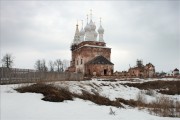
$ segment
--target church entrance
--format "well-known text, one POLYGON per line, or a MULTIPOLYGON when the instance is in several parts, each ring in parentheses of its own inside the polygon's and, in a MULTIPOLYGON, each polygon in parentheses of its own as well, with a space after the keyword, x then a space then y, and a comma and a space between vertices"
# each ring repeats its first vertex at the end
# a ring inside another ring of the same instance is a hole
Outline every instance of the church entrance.
POLYGON ((104 69, 104 75, 107 75, 107 69, 104 69))
POLYGON ((89 68, 88 70, 88 74, 91 75, 90 70, 89 68))

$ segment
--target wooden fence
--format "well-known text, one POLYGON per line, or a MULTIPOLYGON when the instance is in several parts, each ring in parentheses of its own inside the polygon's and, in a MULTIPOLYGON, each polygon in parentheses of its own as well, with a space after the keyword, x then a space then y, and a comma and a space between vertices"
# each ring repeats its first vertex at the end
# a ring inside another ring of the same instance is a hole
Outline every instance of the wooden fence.
POLYGON ((0 84, 8 84, 25 83, 40 82, 44 82, 59 81, 78 81, 83 80, 83 74, 79 73, 62 72, 43 72, 27 69, 15 69, 0 68, 0 77, 1 79, 0 84))

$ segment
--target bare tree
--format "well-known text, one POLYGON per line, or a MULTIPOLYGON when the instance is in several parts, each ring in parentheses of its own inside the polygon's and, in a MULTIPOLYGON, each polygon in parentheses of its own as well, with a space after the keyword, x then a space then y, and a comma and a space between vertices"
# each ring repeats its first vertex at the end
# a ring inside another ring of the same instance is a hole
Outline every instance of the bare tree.
POLYGON ((69 66, 69 60, 64 59, 62 62, 63 62, 63 67, 65 71, 69 66))
POLYGON ((43 58, 41 65, 42 67, 42 71, 47 72, 48 70, 47 65, 46 67, 46 62, 43 58))
POLYGON ((13 56, 11 54, 7 53, 7 55, 6 53, 2 60, 2 66, 7 68, 11 68, 13 65, 14 59, 13 61, 13 56))
POLYGON ((54 66, 55 66, 54 62, 50 60, 49 63, 50 71, 53 72, 54 70, 54 66))
POLYGON ((57 59, 54 63, 54 64, 57 68, 58 73, 59 72, 63 72, 64 71, 63 66, 63 64, 61 60, 59 59, 57 59))
POLYGON ((35 69, 39 71, 41 71, 41 60, 37 60, 35 63, 35 69))
POLYGON ((35 68, 36 70, 46 72, 48 69, 46 65, 46 61, 44 59, 42 60, 37 60, 35 63, 35 68))

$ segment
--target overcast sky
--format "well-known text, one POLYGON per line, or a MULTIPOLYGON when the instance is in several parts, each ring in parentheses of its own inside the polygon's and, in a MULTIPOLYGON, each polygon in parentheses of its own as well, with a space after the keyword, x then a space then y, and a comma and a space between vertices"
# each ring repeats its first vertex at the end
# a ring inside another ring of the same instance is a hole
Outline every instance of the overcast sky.
POLYGON ((180 69, 180 1, 164 1, 160 0, 156 1, 137 1, 93 1, 95 2, 88 1, 84 2, 80 1, 21 1, 0 1, 0 47, 1 59, 7 53, 11 53, 14 57, 14 67, 21 68, 27 68, 34 69, 34 64, 37 59, 45 59, 46 61, 58 59, 65 59, 70 60, 71 56, 70 45, 74 36, 77 20, 79 20, 79 27, 81 28, 80 20, 84 19, 84 25, 86 22, 86 14, 90 13, 91 8, 93 12, 93 20, 96 24, 97 28, 99 27, 99 18, 102 17, 102 25, 105 30, 104 35, 104 39, 107 44, 107 46, 112 48, 111 53, 111 60, 114 64, 115 70, 121 71, 129 69, 129 65, 132 67, 136 65, 136 59, 142 59, 144 64, 151 62, 156 67, 156 71, 169 71, 176 68, 180 69))

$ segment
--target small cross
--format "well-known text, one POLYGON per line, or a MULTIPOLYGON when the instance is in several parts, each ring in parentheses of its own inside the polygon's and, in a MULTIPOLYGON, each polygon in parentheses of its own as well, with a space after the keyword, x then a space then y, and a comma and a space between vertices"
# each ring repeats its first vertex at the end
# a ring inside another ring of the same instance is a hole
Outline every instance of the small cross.
POLYGON ((81 20, 82 22, 82 28, 83 26, 83 20, 81 20))
POLYGON ((92 20, 92 9, 90 9, 90 16, 92 20))
POLYGON ((88 22, 88 13, 87 15, 87 24, 88 22))
POLYGON ((100 16, 100 26, 101 24, 101 20, 102 18, 100 16))

